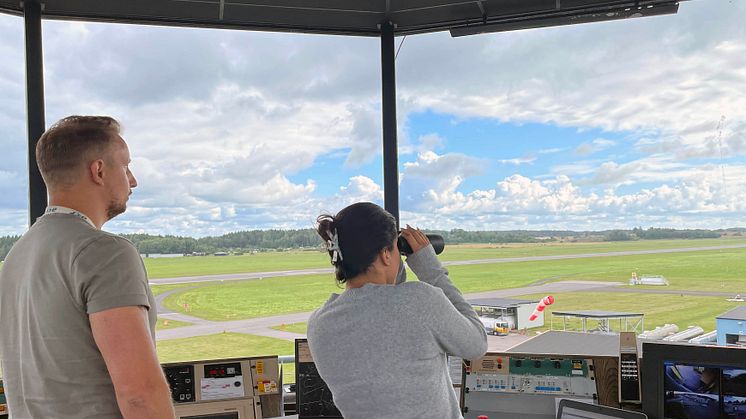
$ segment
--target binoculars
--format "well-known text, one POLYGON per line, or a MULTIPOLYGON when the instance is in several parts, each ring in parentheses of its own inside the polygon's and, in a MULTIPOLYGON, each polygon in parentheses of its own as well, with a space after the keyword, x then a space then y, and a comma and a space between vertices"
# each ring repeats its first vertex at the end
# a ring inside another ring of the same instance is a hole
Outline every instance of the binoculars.
MULTIPOLYGON (((434 249, 436 254, 440 254, 444 249, 445 245, 443 237, 441 235, 433 234, 426 234, 426 236, 432 245, 434 249)), ((397 242, 398 247, 401 254, 407 256, 412 254, 413 252, 411 247, 406 239, 400 235, 397 242)))

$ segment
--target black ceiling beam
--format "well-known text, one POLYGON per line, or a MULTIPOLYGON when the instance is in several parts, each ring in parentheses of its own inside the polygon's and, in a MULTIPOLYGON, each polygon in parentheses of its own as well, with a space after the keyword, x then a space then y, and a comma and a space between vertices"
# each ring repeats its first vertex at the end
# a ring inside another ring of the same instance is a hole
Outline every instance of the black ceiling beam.
POLYGON ((520 15, 483 21, 475 24, 468 24, 450 29, 450 33, 454 37, 466 36, 484 33, 490 33, 529 29, 608 21, 644 17, 657 16, 677 13, 679 5, 678 1, 652 1, 646 2, 630 1, 620 3, 591 8, 558 9, 551 12, 520 15))

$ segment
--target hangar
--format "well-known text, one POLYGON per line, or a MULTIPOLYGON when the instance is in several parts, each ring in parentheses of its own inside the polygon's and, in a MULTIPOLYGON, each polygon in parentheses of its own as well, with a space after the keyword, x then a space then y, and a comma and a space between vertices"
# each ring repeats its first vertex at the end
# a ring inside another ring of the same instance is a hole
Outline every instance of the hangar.
POLYGON ((544 313, 540 312, 538 317, 533 321, 529 321, 529 317, 540 300, 511 299, 505 298, 468 299, 468 301, 481 317, 492 317, 501 318, 508 321, 511 330, 519 330, 529 328, 544 326, 544 313))

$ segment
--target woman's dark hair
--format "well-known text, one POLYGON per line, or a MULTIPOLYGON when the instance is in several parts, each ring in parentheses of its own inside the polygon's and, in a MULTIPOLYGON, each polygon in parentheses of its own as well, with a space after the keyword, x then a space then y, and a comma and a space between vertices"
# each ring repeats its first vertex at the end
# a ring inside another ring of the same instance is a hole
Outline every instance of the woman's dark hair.
MULTIPOLYGON (((395 218, 388 212, 379 206, 369 202, 362 202, 353 204, 343 209, 335 216, 323 214, 317 218, 317 231, 326 244, 333 240, 332 236, 336 233, 339 246, 339 253, 336 262, 332 262, 335 266, 337 281, 341 284, 367 271, 373 263, 379 252, 384 248, 392 250, 394 241, 398 235, 395 218)), ((334 250, 327 247, 330 257, 334 258, 334 250)))

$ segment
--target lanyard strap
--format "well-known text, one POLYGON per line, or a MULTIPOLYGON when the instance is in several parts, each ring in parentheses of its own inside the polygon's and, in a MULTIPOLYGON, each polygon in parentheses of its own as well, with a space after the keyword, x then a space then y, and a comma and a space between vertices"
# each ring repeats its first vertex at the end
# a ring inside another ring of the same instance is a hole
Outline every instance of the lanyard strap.
POLYGON ((76 210, 71 209, 66 207, 58 206, 48 206, 45 211, 44 215, 56 213, 67 214, 73 215, 85 221, 93 227, 97 228, 93 222, 84 214, 76 210))

